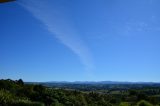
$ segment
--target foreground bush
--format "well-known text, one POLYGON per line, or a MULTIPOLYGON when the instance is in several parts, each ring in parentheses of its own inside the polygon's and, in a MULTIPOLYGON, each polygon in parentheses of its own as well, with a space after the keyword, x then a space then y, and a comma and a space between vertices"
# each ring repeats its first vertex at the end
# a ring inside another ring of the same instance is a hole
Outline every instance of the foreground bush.
POLYGON ((5 105, 13 102, 13 96, 10 92, 9 94, 9 91, 2 89, 0 91, 0 104, 5 106, 5 105))
POLYGON ((144 100, 142 100, 138 102, 137 105, 138 106, 154 106, 148 102, 144 100))
POLYGON ((14 101, 14 102, 10 104, 13 106, 44 106, 44 104, 39 102, 33 102, 26 100, 20 100, 16 101, 14 101))
POLYGON ((129 106, 131 105, 127 102, 122 102, 121 101, 120 106, 129 106))

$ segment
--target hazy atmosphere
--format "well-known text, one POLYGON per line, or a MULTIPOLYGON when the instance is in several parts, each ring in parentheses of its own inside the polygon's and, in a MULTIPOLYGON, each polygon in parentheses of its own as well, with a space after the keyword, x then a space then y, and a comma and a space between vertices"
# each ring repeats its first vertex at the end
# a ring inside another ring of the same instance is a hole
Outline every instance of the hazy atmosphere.
POLYGON ((16 0, 18 1, 0 4, 0 77, 5 79, 9 78, 13 79, 17 79, 21 78, 25 81, 80 81, 129 81, 133 82, 137 81, 150 82, 160 82, 160 0, 16 0))

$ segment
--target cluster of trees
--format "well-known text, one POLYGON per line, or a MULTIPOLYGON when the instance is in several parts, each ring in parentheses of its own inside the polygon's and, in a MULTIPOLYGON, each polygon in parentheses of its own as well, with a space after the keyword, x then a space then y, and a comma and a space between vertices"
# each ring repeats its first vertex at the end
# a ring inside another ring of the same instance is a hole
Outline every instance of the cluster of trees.
POLYGON ((0 80, 0 105, 5 106, 56 106, 160 106, 160 88, 156 87, 157 88, 149 88, 133 89, 129 89, 124 91, 118 90, 111 90, 106 92, 92 91, 83 91, 67 89, 61 89, 46 87, 41 85, 35 84, 24 84, 24 82, 20 79, 15 81, 8 79, 6 80, 0 80))

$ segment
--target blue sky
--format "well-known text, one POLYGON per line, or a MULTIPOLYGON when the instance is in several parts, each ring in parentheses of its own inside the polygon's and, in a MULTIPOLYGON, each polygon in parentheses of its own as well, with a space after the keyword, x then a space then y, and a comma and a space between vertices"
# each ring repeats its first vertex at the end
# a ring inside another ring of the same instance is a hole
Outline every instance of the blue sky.
POLYGON ((0 4, 0 78, 6 78, 17 79, 21 78, 25 81, 102 81, 106 80, 117 81, 147 81, 160 82, 160 6, 160 0, 44 0, 17 0, 17 2, 13 2, 0 4))

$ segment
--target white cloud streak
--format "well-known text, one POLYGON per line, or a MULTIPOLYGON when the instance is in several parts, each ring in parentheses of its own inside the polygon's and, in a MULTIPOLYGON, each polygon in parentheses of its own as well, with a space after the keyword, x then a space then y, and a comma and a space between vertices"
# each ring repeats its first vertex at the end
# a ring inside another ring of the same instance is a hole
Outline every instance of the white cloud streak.
POLYGON ((48 30, 50 32, 63 44, 76 54, 79 58, 82 63, 85 67, 85 70, 87 70, 87 73, 93 73, 91 72, 93 69, 93 62, 91 56, 91 52, 90 54, 89 50, 84 43, 80 38, 80 37, 76 31, 71 25, 71 21, 68 20, 67 17, 63 11, 64 10, 63 7, 57 7, 57 6, 53 4, 51 6, 52 1, 50 0, 22 0, 17 3, 19 4, 33 14, 35 18, 36 18, 42 22, 48 30))

